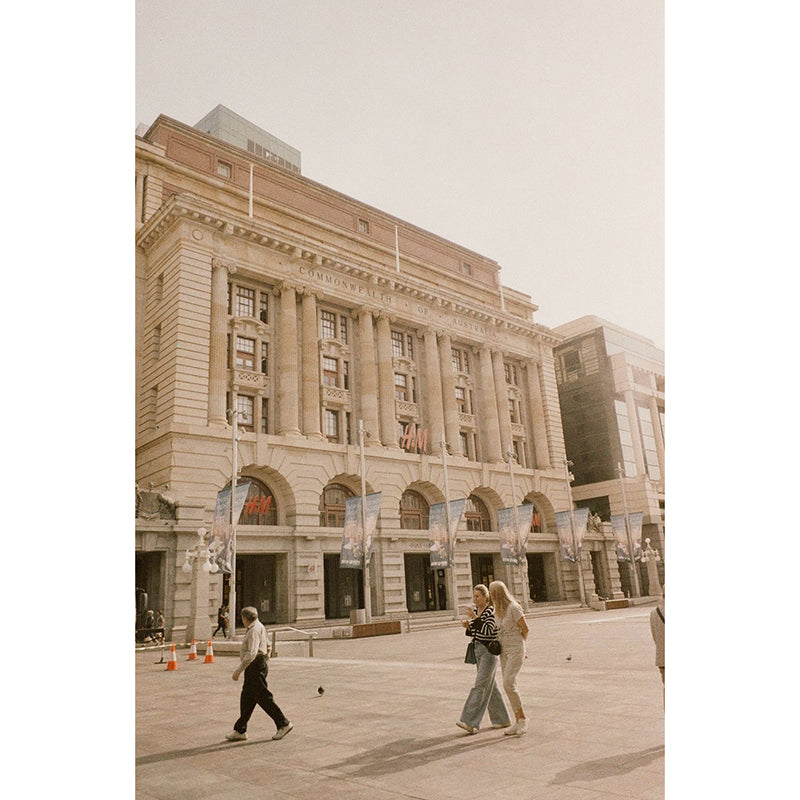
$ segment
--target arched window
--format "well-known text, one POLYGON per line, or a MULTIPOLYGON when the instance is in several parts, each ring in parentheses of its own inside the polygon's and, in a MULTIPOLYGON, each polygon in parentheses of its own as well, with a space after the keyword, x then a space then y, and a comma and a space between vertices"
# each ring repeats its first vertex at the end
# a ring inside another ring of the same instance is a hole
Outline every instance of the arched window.
POLYGON ((473 531, 488 531, 492 530, 490 516, 487 507, 479 498, 474 495, 470 495, 466 501, 465 512, 465 516, 468 530, 473 531))
POLYGON ((541 514, 537 506, 533 503, 533 511, 531 527, 531 532, 542 532, 543 530, 542 523, 543 525, 541 514))
MULTIPOLYGON (((246 482, 250 484, 247 496, 238 521, 238 525, 277 525, 277 515, 276 500, 271 490, 262 482, 258 479, 242 475, 239 480, 238 485, 246 482)), ((230 489, 230 481, 225 488, 230 489)))
POLYGON ((408 530, 427 530, 429 526, 429 505, 422 495, 412 490, 408 490, 403 493, 400 503, 400 508, 401 528, 408 530))
POLYGON ((320 526, 325 527, 344 527, 345 509, 345 501, 349 498, 355 496, 353 492, 343 485, 337 484, 330 484, 324 489, 320 503, 320 526))

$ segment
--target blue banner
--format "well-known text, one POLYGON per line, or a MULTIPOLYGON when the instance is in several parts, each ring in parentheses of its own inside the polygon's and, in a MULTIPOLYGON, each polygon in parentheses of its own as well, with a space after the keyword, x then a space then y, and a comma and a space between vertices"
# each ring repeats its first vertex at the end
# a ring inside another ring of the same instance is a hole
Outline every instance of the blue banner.
MULTIPOLYGON (((229 487, 218 492, 211 532, 211 539, 209 544, 210 560, 215 563, 219 571, 226 573, 231 573, 234 550, 233 534, 231 524, 231 492, 229 487)), ((237 522, 240 516, 251 485, 249 482, 237 485, 234 495, 234 517, 237 522)))
POLYGON ((366 495, 366 520, 367 534, 363 537, 363 532, 360 496, 348 498, 345 503, 345 512, 344 531, 340 559, 340 567, 358 569, 363 568, 366 554, 366 563, 369 564, 372 550, 373 536, 379 514, 381 496, 381 492, 366 495))
POLYGON ((579 553, 586 530, 589 512, 587 508, 579 508, 572 512, 574 522, 575 534, 573 539, 572 525, 569 511, 556 512, 555 517, 559 541, 563 557, 565 561, 573 562, 577 561, 576 552, 579 553))
POLYGON ((430 555, 431 569, 444 568, 454 566, 454 547, 455 533, 460 522, 466 503, 466 499, 450 501, 449 507, 450 523, 450 531, 449 536, 446 529, 445 503, 432 504, 429 509, 429 521, 430 555))
POLYGON ((527 539, 531 528, 534 507, 530 504, 517 507, 517 524, 515 530, 514 517, 514 508, 498 509, 498 525, 500 536, 500 553, 502 563, 510 565, 519 566, 525 563, 527 539))
MULTIPOLYGON (((617 561, 630 561, 628 538, 625 526, 625 514, 611 516, 612 529, 616 540, 617 556, 617 561)), ((640 511, 628 514, 630 529, 635 561, 640 561, 642 556, 642 534, 643 512, 640 511)))

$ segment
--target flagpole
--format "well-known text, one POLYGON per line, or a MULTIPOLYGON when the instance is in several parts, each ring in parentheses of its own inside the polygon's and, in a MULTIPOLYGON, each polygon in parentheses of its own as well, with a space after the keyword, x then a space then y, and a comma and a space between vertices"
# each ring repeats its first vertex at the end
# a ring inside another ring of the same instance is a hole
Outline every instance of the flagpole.
POLYGON ((513 456, 512 451, 509 447, 507 454, 511 487, 514 531, 516 540, 519 575, 522 587, 523 609, 526 613, 529 609, 529 590, 527 578, 527 556, 520 553, 519 549, 520 541, 520 536, 518 512, 516 501, 516 493, 513 468, 513 456))
POLYGON ((633 584, 631 588, 635 597, 641 597, 638 572, 636 565, 632 537, 630 527, 624 483, 624 470, 622 464, 618 462, 617 466, 619 475, 624 514, 625 526, 628 544, 633 584))
POLYGON ((581 605, 586 605, 586 598, 582 567, 581 555, 577 543, 575 528, 573 503, 571 489, 571 481, 574 477, 569 473, 569 468, 574 462, 564 459, 568 497, 570 526, 578 571, 578 578, 580 599, 581 605))
POLYGON ((371 587, 368 558, 367 545, 366 500, 365 458, 364 445, 364 429, 363 420, 359 419, 359 426, 360 463, 361 473, 361 507, 363 570, 365 622, 370 623, 372 618, 371 607, 371 587))
POLYGON ((459 619, 456 573, 455 570, 455 549, 456 537, 454 532, 451 534, 449 490, 447 470, 447 447, 444 436, 442 436, 441 443, 445 504, 445 520, 449 553, 449 560, 451 561, 450 572, 450 592, 453 605, 454 621, 459 619))
MULTIPOLYGON (((229 585, 229 616, 228 639, 234 639, 237 616, 236 611, 236 517, 234 512, 235 504, 235 491, 237 482, 238 464, 237 452, 238 416, 238 411, 233 407, 231 411, 232 419, 232 474, 230 498, 231 546, 232 553, 231 558, 231 575, 229 585)), ((231 397, 234 404, 236 397, 231 397)))

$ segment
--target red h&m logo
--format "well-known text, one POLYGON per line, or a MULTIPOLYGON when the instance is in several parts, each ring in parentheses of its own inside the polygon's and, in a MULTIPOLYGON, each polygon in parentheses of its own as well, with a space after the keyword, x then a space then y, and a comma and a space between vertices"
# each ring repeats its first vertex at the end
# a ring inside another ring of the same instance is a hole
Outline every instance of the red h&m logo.
POLYGON ((259 494, 248 500, 244 507, 244 512, 247 516, 263 514, 267 514, 271 506, 273 498, 270 494, 269 498, 259 494))
POLYGON ((425 452, 427 445, 428 429, 417 428, 413 423, 408 423, 405 428, 403 435, 400 440, 400 446, 404 449, 410 452, 416 448, 416 452, 425 452))

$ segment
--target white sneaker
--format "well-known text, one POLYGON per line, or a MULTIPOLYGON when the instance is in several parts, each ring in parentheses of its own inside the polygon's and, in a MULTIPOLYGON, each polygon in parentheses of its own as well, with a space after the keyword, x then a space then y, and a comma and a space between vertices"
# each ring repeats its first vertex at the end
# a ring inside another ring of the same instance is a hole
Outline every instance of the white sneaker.
POLYGON ((225 738, 230 741, 239 741, 248 739, 246 733, 241 733, 235 730, 234 730, 226 734, 225 738))
POLYGON ((470 726, 465 723, 458 721, 457 726, 461 728, 471 735, 477 734, 480 728, 470 726))
POLYGON ((517 735, 517 724, 514 724, 506 730, 504 732, 505 735, 510 736, 517 735))
POLYGON ((286 736, 293 728, 292 723, 287 721, 286 725, 278 729, 276 733, 272 737, 273 740, 279 740, 286 736))

